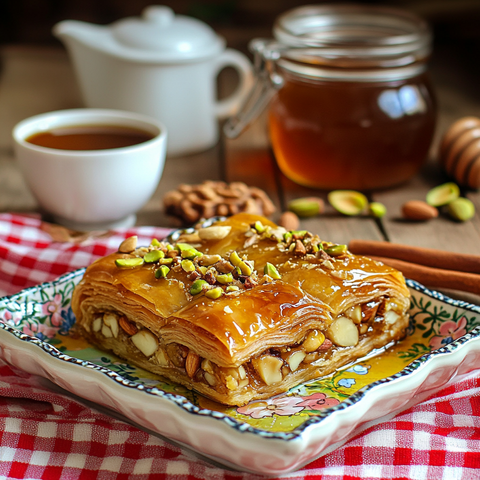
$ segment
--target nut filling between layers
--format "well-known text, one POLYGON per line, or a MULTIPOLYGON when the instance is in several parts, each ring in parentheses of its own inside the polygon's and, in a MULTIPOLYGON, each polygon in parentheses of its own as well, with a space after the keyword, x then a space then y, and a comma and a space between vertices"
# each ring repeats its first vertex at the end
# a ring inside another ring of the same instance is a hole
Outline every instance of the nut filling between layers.
POLYGON ((300 343, 279 347, 269 348, 240 366, 222 367, 200 356, 185 346, 177 343, 166 344, 149 330, 138 325, 119 312, 96 312, 91 323, 85 327, 91 334, 103 340, 104 345, 115 351, 115 345, 125 345, 151 366, 158 366, 158 374, 167 369, 177 374, 186 376, 195 383, 203 384, 221 393, 249 388, 258 388, 282 382, 287 377, 313 364, 320 365, 331 358, 335 352, 356 346, 362 339, 389 331, 402 315, 396 303, 388 298, 383 298, 354 306, 336 318, 326 330, 313 329, 308 332, 300 343))

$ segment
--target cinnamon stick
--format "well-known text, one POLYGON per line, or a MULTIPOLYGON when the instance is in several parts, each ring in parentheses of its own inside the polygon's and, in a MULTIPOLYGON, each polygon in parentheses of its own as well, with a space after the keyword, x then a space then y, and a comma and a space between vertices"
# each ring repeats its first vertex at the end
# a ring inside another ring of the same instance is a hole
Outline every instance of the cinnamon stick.
POLYGON ((439 269, 480 274, 480 255, 473 255, 413 246, 406 245, 382 241, 358 240, 352 240, 349 244, 349 250, 355 254, 365 255, 371 257, 375 255, 391 259, 403 260, 412 264, 422 265, 439 269))
POLYGON ((415 280, 424 285, 429 287, 440 288, 445 288, 478 294, 480 294, 480 275, 473 273, 464 272, 435 268, 416 264, 396 259, 378 256, 369 255, 369 257, 397 269, 403 273, 405 277, 415 280))

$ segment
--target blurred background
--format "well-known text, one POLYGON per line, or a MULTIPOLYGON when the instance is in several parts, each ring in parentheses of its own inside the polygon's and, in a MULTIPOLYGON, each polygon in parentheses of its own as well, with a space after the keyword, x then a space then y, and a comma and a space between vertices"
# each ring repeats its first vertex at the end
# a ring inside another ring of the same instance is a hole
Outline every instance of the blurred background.
MULTIPOLYGON (((355 3, 381 4, 400 7, 416 12, 429 22, 434 32, 434 48, 431 65, 434 82, 440 87, 445 82, 460 89, 468 89, 464 92, 476 99, 480 98, 478 83, 480 68, 480 0, 399 0, 361 1, 355 3)), ((127 16, 138 16, 146 6, 156 3, 150 0, 0 0, 0 45, 12 44, 63 47, 51 34, 52 25, 65 19, 75 19, 105 25, 127 16)), ((256 37, 270 37, 274 18, 290 8, 315 2, 287 0, 164 0, 163 4, 170 6, 178 14, 183 14, 202 19, 227 39, 227 45, 247 53, 249 40, 256 37)))

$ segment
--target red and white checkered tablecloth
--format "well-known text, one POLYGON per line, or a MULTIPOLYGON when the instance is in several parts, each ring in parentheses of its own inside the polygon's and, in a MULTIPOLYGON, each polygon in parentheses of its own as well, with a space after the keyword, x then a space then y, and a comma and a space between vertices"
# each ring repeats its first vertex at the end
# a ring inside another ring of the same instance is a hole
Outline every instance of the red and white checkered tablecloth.
MULTIPOLYGON (((51 388, 44 380, 13 368, 0 360, 0 479, 134 479, 204 479, 235 480, 257 478, 253 475, 229 471, 206 463, 179 448, 122 421, 111 417, 51 388)), ((473 374, 443 390, 427 400, 384 423, 369 428, 335 451, 311 463, 301 470, 285 476, 291 479, 359 480, 372 479, 428 479, 435 480, 480 479, 480 374, 473 374)), ((114 232, 111 236, 92 239, 82 244, 54 242, 38 218, 0 213, 0 295, 15 293, 26 287, 51 280, 66 272, 85 266, 98 257, 115 250, 122 239, 134 234, 138 235, 140 244, 149 242, 153 237, 161 238, 168 230, 151 227, 141 227, 114 232)))

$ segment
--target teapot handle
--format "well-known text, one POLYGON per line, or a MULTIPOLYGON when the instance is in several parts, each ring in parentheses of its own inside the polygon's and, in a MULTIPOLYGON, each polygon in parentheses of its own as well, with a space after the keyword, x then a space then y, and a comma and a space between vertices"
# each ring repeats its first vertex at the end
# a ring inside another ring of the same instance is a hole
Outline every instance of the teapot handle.
POLYGON ((254 80, 253 68, 251 63, 247 57, 239 51, 232 49, 226 49, 218 58, 215 64, 215 77, 224 68, 228 66, 233 67, 239 73, 239 82, 234 92, 226 98, 216 102, 215 107, 215 113, 218 118, 222 119, 234 114, 240 106, 250 91, 252 87, 254 80))

